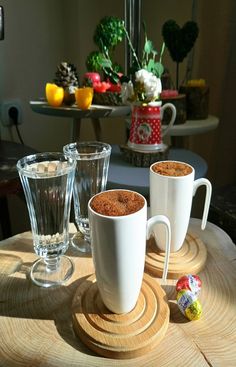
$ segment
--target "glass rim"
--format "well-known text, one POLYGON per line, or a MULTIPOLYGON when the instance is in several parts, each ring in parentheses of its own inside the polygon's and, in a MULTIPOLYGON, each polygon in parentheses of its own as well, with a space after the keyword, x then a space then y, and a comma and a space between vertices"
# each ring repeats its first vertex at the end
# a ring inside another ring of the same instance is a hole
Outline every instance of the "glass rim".
POLYGON ((58 159, 62 159, 62 161, 64 161, 68 162, 68 166, 64 169, 67 170, 74 169, 75 167, 75 163, 72 159, 68 159, 63 152, 38 152, 40 153, 36 153, 29 155, 27 155, 19 159, 16 164, 16 167, 19 172, 25 174, 23 173, 29 174, 29 171, 28 166, 34 163, 38 163, 46 161, 52 159, 50 158, 55 158, 54 160, 58 159))
POLYGON ((84 158, 88 160, 98 156, 102 158, 102 157, 106 157, 110 155, 111 154, 111 150, 112 148, 110 144, 102 142, 96 141, 81 141, 83 142, 78 141, 78 142, 69 143, 63 147, 63 151, 65 155, 72 158, 76 158, 77 160, 81 159, 85 159, 84 158), (85 146, 92 147, 102 148, 102 150, 101 151, 91 152, 83 152, 73 151, 70 149, 82 147, 80 148, 87 147, 85 146))

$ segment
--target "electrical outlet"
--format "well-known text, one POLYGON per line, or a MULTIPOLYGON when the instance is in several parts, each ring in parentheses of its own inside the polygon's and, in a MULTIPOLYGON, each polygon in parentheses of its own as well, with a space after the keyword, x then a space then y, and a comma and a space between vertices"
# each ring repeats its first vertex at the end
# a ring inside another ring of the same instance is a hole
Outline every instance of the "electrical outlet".
POLYGON ((9 114, 9 110, 13 107, 15 107, 18 111, 18 124, 20 124, 23 122, 22 117, 22 110, 20 100, 11 100, 7 101, 3 101, 3 102, 1 105, 1 121, 3 126, 8 127, 13 125, 13 122, 9 114))

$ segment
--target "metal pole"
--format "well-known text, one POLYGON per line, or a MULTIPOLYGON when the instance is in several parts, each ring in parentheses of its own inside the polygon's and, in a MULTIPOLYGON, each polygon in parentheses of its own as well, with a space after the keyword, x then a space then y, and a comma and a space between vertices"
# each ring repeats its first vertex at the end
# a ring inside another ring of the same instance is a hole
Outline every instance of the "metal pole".
MULTIPOLYGON (((125 0, 125 24, 128 34, 129 32, 130 39, 137 55, 139 58, 140 48, 140 44, 141 24, 142 2, 142 0, 125 0)), ((129 72, 130 67, 133 65, 133 56, 131 51, 127 39, 125 42, 125 74, 130 77, 129 72)))

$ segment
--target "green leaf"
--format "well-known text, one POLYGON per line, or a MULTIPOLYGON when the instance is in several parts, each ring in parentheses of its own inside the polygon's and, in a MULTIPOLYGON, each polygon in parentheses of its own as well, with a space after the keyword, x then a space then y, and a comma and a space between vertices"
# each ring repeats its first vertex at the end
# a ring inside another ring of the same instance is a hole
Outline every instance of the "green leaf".
POLYGON ((150 59, 148 63, 147 68, 148 71, 153 73, 156 77, 160 78, 164 70, 164 69, 163 65, 159 62, 156 62, 152 59, 150 59))
POLYGON ((158 77, 160 78, 162 75, 164 71, 164 67, 163 66, 160 62, 156 62, 155 64, 153 73, 158 77))
POLYGON ((155 61, 152 59, 150 59, 146 68, 149 72, 153 72, 153 70, 155 67, 155 61))
POLYGON ((109 68, 104 68, 104 71, 106 75, 113 84, 117 84, 119 81, 120 80, 118 74, 111 69, 109 68))
POLYGON ((144 49, 144 50, 147 54, 151 54, 149 53, 153 52, 154 48, 152 41, 148 40, 145 42, 144 49))
POLYGON ((113 16, 105 16, 105 17, 101 19, 95 30, 94 35, 94 40, 95 44, 99 47, 100 50, 104 52, 105 47, 107 49, 105 50, 110 50, 123 40, 125 34, 124 27, 124 22, 123 20, 113 16))
POLYGON ((100 61, 101 63, 101 67, 104 68, 112 68, 112 64, 111 60, 108 59, 104 57, 102 57, 100 61))
POLYGON ((86 61, 86 66, 88 71, 92 71, 99 72, 101 69, 101 61, 104 56, 98 51, 93 51, 87 56, 86 61))

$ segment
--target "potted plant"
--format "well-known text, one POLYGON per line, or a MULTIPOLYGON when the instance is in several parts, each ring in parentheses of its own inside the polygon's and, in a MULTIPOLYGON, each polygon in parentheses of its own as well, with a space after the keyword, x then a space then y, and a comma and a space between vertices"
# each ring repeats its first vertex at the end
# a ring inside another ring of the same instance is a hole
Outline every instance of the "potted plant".
POLYGON ((94 42, 98 48, 98 50, 94 50, 86 57, 86 65, 88 72, 84 74, 85 79, 90 79, 94 89, 94 102, 99 104, 118 104, 122 103, 120 99, 120 78, 123 73, 120 65, 114 61, 114 51, 117 45, 124 39, 125 33, 124 24, 123 20, 113 16, 106 16, 100 20, 100 21, 96 27, 93 38, 94 42))

